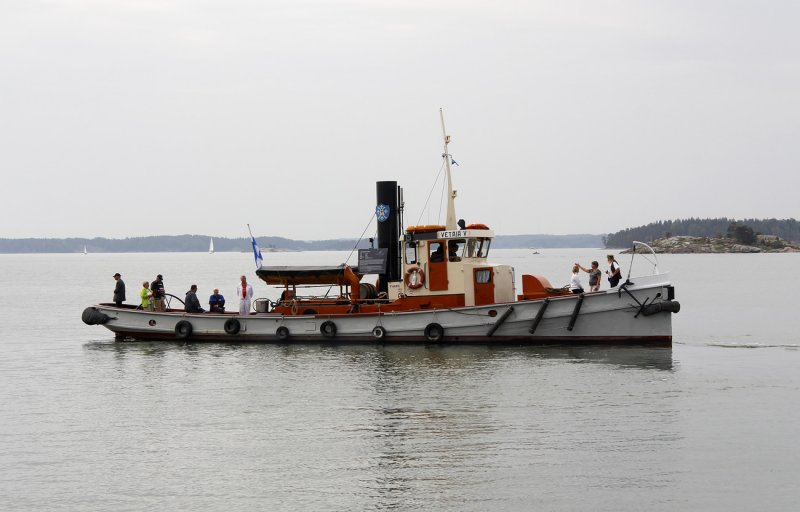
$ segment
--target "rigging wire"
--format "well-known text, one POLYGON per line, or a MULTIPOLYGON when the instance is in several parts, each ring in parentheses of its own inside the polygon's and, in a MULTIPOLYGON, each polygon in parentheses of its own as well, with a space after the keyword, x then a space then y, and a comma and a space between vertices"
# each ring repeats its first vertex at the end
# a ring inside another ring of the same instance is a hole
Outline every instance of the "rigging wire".
POLYGON ((356 242, 355 245, 346 259, 344 264, 347 264, 355 251, 357 250, 359 243, 364 239, 364 235, 371 225, 376 216, 374 212, 370 216, 369 221, 356 242))
MULTIPOLYGON (((421 222, 421 218, 428 206, 432 193, 436 186, 438 182, 444 168, 445 162, 443 161, 428 195, 420 213, 417 223, 418 226, 421 222)), ((440 212, 440 218, 441 216, 441 210, 440 212)))
MULTIPOLYGON (((371 225, 375 217, 374 213, 370 215, 370 219, 355 244, 353 248, 345 260, 344 265, 347 265, 354 252, 357 250, 359 244, 363 239, 364 235, 371 225)), ((325 293, 324 297, 328 297, 330 292, 334 286, 332 284, 325 293)))

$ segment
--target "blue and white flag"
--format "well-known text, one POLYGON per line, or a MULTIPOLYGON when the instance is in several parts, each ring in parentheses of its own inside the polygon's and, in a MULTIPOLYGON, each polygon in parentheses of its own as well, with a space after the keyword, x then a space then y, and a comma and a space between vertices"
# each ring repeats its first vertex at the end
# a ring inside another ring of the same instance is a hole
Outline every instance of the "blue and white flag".
POLYGON ((255 260, 256 268, 259 269, 262 267, 263 258, 261 252, 255 239, 251 234, 252 246, 255 260))
POLYGON ((452 157, 451 155, 451 165, 455 165, 457 166, 459 165, 452 157))

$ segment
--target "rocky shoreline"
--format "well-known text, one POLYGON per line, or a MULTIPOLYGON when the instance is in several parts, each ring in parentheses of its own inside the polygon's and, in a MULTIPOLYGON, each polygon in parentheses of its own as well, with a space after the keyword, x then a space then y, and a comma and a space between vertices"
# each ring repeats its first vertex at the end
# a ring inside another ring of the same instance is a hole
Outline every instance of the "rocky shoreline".
MULTIPOLYGON (((714 237, 673 236, 666 238, 662 238, 647 243, 657 254, 724 253, 787 253, 800 252, 800 244, 786 241, 776 237, 766 237, 757 241, 756 245, 744 245, 730 238, 714 237)), ((621 252, 627 254, 632 253, 631 248, 621 252)), ((637 248, 637 252, 648 252, 642 248, 637 248)))

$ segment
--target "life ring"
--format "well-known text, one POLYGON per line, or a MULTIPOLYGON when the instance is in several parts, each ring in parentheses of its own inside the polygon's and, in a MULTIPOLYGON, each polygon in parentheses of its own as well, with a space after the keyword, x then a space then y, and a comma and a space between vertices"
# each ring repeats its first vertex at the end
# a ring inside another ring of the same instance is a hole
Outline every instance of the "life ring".
POLYGON ((376 326, 372 331, 373 336, 376 340, 380 340, 384 339, 386 335, 386 331, 384 327, 380 326, 376 326))
POLYGON ((404 281, 406 286, 411 289, 417 289, 423 286, 425 279, 425 275, 423 270, 418 266, 412 266, 407 268, 404 275, 404 281), (416 274, 416 278, 412 281, 412 274, 416 274))
POLYGON ((329 320, 322 323, 320 327, 320 331, 324 337, 331 338, 335 337, 337 330, 336 325, 331 321, 329 320))
POLYGON ((229 318, 224 324, 224 329, 227 334, 234 335, 239 333, 241 326, 239 320, 235 318, 229 318))
POLYGON ((484 230, 489 230, 490 228, 484 224, 478 223, 474 223, 476 224, 470 224, 465 226, 465 229, 484 230))
POLYGON ((444 329, 440 324, 436 323, 432 323, 427 325, 424 331, 424 335, 427 340, 431 342, 438 342, 442 340, 444 335, 444 329))
POLYGON ((280 340, 284 341, 288 339, 290 334, 289 329, 285 326, 280 326, 276 331, 276 335, 280 340))
POLYGON ((192 325, 189 321, 185 320, 180 320, 176 325, 174 330, 177 338, 180 339, 185 339, 191 336, 193 329, 192 325))

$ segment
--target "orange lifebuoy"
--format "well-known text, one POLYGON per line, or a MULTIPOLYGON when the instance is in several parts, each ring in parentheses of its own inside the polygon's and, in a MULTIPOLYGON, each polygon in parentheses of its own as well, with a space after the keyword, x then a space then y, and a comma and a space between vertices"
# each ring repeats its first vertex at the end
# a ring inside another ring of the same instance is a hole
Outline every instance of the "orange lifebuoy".
POLYGON ((406 286, 411 289, 417 289, 423 286, 425 279, 425 275, 423 270, 418 266, 412 266, 406 269, 404 276, 404 281, 406 286), (412 274, 416 276, 412 281, 412 274))

